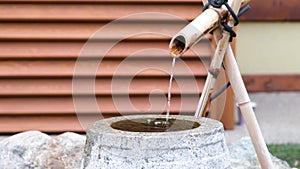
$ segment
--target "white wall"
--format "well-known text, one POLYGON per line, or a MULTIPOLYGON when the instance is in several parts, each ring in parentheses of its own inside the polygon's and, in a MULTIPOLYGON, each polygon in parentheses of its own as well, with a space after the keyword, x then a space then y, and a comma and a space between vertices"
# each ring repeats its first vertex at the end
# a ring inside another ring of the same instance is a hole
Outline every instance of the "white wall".
POLYGON ((243 22, 238 25, 237 45, 236 43, 237 54, 237 58, 240 69, 243 74, 293 74, 300 73, 300 22, 243 22))

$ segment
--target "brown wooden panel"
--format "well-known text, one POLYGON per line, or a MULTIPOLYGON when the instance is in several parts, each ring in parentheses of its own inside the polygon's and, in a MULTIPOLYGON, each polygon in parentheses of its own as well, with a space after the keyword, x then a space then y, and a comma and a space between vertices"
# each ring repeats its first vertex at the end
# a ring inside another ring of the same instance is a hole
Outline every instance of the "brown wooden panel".
POLYGON ((3 2, 7 3, 12 2, 30 2, 47 3, 51 2, 60 3, 66 3, 66 2, 70 3, 74 2, 72 3, 84 2, 82 3, 91 2, 97 2, 118 3, 141 3, 139 2, 146 3, 154 3, 152 2, 159 3, 175 3, 173 2, 180 3, 199 3, 199 1, 201 2, 201 0, 186 0, 185 1, 179 0, 1 0, 0 3, 3 2))
MULTIPOLYGON (((62 132, 69 131, 78 132, 82 132, 84 131, 84 127, 82 126, 78 120, 76 115, 65 115, 57 116, 59 115, 43 116, 38 115, 34 116, 23 115, 17 116, 12 116, 8 115, 6 116, 0 116, 0 133, 13 133, 31 130, 38 130, 44 132, 62 132)), ((85 118, 89 120, 88 121, 92 122, 100 118, 98 118, 94 116, 90 116, 85 118)))
MULTIPOLYGON (((151 59, 143 60, 126 60, 121 62, 120 60, 104 60, 98 65, 98 61, 84 61, 80 62, 77 66, 82 68, 80 72, 78 68, 75 75, 80 76, 94 76, 94 71, 96 76, 110 77, 115 76, 169 76, 171 65, 171 58, 167 60, 155 60, 151 59)), ((74 75, 76 61, 66 60, 47 60, 25 61, 20 60, 16 61, 0 61, 0 77, 66 77, 70 77, 74 75)), ((188 60, 183 62, 177 62, 174 75, 179 76, 206 76, 207 71, 202 62, 197 61, 193 60, 188 60)))
MULTIPOLYGON (((136 78, 132 79, 128 78, 101 78, 94 81, 94 79, 76 79, 74 83, 80 85, 80 88, 73 88, 74 94, 87 95, 95 94, 98 95, 112 95, 110 94, 124 95, 128 94, 133 95, 147 95, 153 91, 158 90, 162 93, 167 94, 168 90, 169 80, 169 76, 164 78, 136 78), (95 84, 95 90, 90 89, 87 87, 91 84, 95 84)), ((70 96, 72 95, 72 79, 0 79, 0 96, 4 97, 5 96, 70 96)), ((197 80, 192 77, 180 78, 182 77, 176 77, 172 87, 172 94, 193 94, 198 93, 203 89, 204 79, 197 79, 197 80)))
MULTIPOLYGON (((297 0, 291 0, 287 1, 281 0, 265 0, 263 4, 258 0, 253 0, 250 2, 251 8, 245 15, 241 16, 241 20, 252 21, 262 21, 266 20, 273 21, 277 20, 288 21, 295 21, 299 20, 299 12, 300 2, 297 0)), ((201 5, 201 1, 191 0, 186 1, 172 0, 146 0, 142 1, 132 0, 128 1, 122 0, 117 0, 113 1, 109 0, 89 0, 85 1, 79 0, 53 0, 55 1, 49 0, 14 0, 10 1, 4 0, 0 2, 1 3, 21 2, 26 3, 37 3, 41 4, 45 3, 44 5, 48 3, 72 3, 78 5, 78 3, 87 3, 91 2, 93 3, 97 2, 103 4, 116 4, 120 3, 129 4, 138 4, 142 3, 147 5, 152 4, 161 5, 161 3, 170 4, 183 5, 181 4, 201 5)), ((187 15, 188 19, 193 19, 196 15, 187 15)), ((193 9, 190 11, 198 11, 193 9)), ((177 11, 180 12, 180 10, 177 11)))
POLYGON ((257 0, 251 0, 250 5, 251 5, 251 9, 241 17, 241 20, 248 21, 299 21, 300 19, 300 1, 298 0, 263 0, 265 1, 257 0))
MULTIPOLYGON (((122 17, 137 13, 153 12, 157 12, 166 13, 180 17, 185 19, 192 20, 201 13, 202 4, 199 0, 199 4, 195 3, 182 5, 181 3, 175 4, 170 4, 166 3, 160 4, 154 4, 150 3, 146 5, 142 3, 130 4, 125 3, 123 4, 118 3, 114 4, 103 3, 99 4, 98 3, 92 4, 72 4, 58 4, 60 3, 55 4, 51 3, 47 4, 40 3, 32 4, 26 4, 28 3, 21 4, 17 3, 13 4, 6 3, 0 4, 0 20, 5 21, 39 21, 43 20, 52 21, 110 21, 122 17)), ((155 15, 147 15, 149 16, 144 18, 136 17, 137 18, 132 17, 132 20, 175 20, 168 17, 162 17, 155 15)))
POLYGON ((243 75, 243 79, 249 92, 265 92, 284 91, 300 91, 300 76, 299 74, 289 75, 286 74, 282 75, 243 75))
MULTIPOLYGON (((186 24, 176 20, 156 15, 150 15, 146 17, 132 18, 127 22, 123 22, 111 27, 95 41, 89 45, 89 52, 82 54, 82 58, 90 58, 80 64, 87 68, 97 66, 100 51, 106 48, 113 40, 120 39, 124 35, 129 35, 126 39, 116 45, 107 52, 104 59, 96 70, 97 78, 95 86, 95 91, 97 96, 95 106, 93 102, 95 98, 91 97, 92 92, 83 88, 88 81, 82 79, 90 73, 80 73, 80 92, 74 92, 79 102, 74 105, 74 101, 72 97, 72 79, 76 61, 87 40, 98 30, 102 28, 115 19, 139 12, 159 12, 171 14, 183 19, 192 20, 201 13, 202 7, 201 1, 191 0, 184 1, 174 0, 144 0, 140 1, 134 0, 62 0, 1 0, 0 5, 0 71, 0 132, 17 132, 34 129, 46 132, 83 131, 82 125, 80 125, 76 116, 74 106, 82 105, 82 111, 78 111, 80 115, 86 115, 87 121, 96 121, 98 115, 93 106, 100 109, 105 118, 118 115, 148 113, 160 113, 166 110, 166 94, 171 63, 171 58, 168 53, 169 37, 165 35, 175 33, 186 24), (111 90, 112 78, 118 86, 111 90), (130 83, 128 91, 127 79, 135 77, 130 83), (151 32, 160 32, 160 34, 151 34, 151 32), (126 96, 130 95, 130 104, 126 96), (131 36, 136 33, 143 33, 139 35, 131 36)), ((171 113, 176 113, 193 115, 199 98, 199 93, 202 89, 207 72, 206 67, 212 54, 209 38, 198 43, 194 52, 189 51, 182 57, 189 68, 191 72, 185 71, 183 63, 176 63, 175 78, 180 84, 180 90, 175 82, 172 90, 171 113), (198 91, 192 84, 195 75, 197 79, 198 91)))
POLYGON ((4 41, 0 42, 0 58, 3 59, 8 59, 41 58, 76 58, 80 53, 81 48, 84 46, 84 42, 27 42, 13 41, 3 42, 4 41))
POLYGON ((60 24, 54 23, 0 23, 0 39, 7 40, 86 40, 90 38, 95 32, 94 39, 108 40, 113 39, 121 39, 121 41, 126 34, 132 40, 165 40, 169 41, 171 37, 168 36, 176 33, 188 23, 183 21, 182 22, 178 21, 179 22, 136 22, 106 23, 58 23, 60 24), (137 36, 136 34, 142 34, 137 36))
MULTIPOLYGON (((118 113, 125 114, 148 113, 158 113, 165 112, 166 104, 167 100, 165 95, 153 95, 151 96, 115 96, 112 100, 112 97, 97 97, 97 102, 94 101, 95 97, 77 97, 75 102, 72 97, 23 97, 0 98, 1 106, 0 115, 42 115, 52 115, 75 114, 74 102, 77 106, 81 106, 77 109, 78 114, 98 114, 98 107, 102 114, 113 114, 118 115, 118 113)), ((171 112, 179 113, 190 113, 195 111, 198 100, 198 95, 185 95, 181 97, 177 95, 173 95, 171 102, 171 112)))
POLYGON ((235 122, 234 115, 236 107, 235 102, 234 94, 232 89, 231 87, 227 89, 226 94, 226 100, 223 115, 220 121, 224 124, 224 128, 227 130, 233 130, 235 126, 235 122))
MULTIPOLYGON (((69 132, 85 132, 86 126, 98 120, 102 119, 102 117, 98 115, 84 115, 80 121, 76 115, 49 115, 45 116, 35 115, 30 115, 32 116, 26 115, 15 116, 5 115, 0 115, 0 133, 5 133, 9 134, 31 130, 38 130, 42 132, 53 133, 59 133, 68 131, 69 132)), ((103 117, 106 118, 113 117, 117 114, 110 115, 112 114, 107 114, 103 117)), ((184 115, 193 115, 190 113, 181 113, 184 115)), ((177 113, 172 113, 175 114, 177 113)))
MULTIPOLYGON (((80 56, 80 58, 87 57, 92 57, 96 58, 100 57, 99 54, 99 47, 103 46, 107 46, 110 42, 105 42, 89 43, 89 52, 82 54, 81 52, 86 42, 75 42, 77 41, 69 42, 26 42, 14 41, 12 42, 0 42, 0 59, 39 59, 62 58, 76 58, 80 56)), ((124 58, 129 56, 132 58, 136 57, 139 58, 143 57, 160 58, 170 58, 168 51, 169 40, 164 41, 124 41, 118 43, 106 53, 105 57, 114 58, 124 58), (144 50, 148 50, 153 48, 157 52, 139 52, 144 50), (162 50, 166 52, 158 51, 162 50)), ((186 58, 205 57, 211 56, 211 46, 209 40, 203 40, 196 44, 193 48, 184 54, 182 58, 186 58)))

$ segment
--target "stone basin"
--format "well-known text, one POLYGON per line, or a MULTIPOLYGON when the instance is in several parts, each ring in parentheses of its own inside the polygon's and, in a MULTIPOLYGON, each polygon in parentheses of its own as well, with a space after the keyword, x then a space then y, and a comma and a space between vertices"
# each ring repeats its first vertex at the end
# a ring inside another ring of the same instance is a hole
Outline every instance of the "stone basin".
POLYGON ((174 116, 170 116, 167 121, 163 115, 133 115, 131 116, 123 116, 100 120, 89 126, 87 130, 87 137, 82 165, 81 168, 90 169, 164 169, 201 169, 216 168, 220 169, 227 168, 231 168, 227 147, 225 142, 223 125, 219 122, 215 120, 206 118, 195 118, 192 116, 184 116, 178 115, 174 116))

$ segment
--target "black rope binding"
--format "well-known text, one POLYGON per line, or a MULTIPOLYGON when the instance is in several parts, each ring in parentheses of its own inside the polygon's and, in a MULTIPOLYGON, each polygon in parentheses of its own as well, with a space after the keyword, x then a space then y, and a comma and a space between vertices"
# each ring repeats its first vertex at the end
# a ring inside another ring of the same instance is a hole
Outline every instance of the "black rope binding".
POLYGON ((229 38, 229 42, 232 42, 234 36, 235 37, 236 37, 236 33, 234 32, 233 27, 231 27, 225 22, 221 22, 221 24, 223 27, 225 31, 229 32, 230 36, 229 38))
MULTIPOLYGON (((220 8, 224 5, 228 10, 229 12, 232 16, 234 20, 235 21, 234 26, 237 26, 239 24, 239 20, 238 17, 239 16, 246 12, 249 8, 250 10, 250 6, 248 5, 241 10, 238 14, 238 16, 235 14, 231 7, 228 4, 228 0, 208 0, 208 3, 203 7, 203 11, 205 11, 210 5, 214 7, 215 8, 220 8)), ((234 32, 233 28, 229 26, 226 22, 227 21, 222 21, 221 24, 223 27, 225 31, 229 32, 230 35, 229 42, 232 42, 234 36, 235 37, 236 37, 236 33, 234 32)))

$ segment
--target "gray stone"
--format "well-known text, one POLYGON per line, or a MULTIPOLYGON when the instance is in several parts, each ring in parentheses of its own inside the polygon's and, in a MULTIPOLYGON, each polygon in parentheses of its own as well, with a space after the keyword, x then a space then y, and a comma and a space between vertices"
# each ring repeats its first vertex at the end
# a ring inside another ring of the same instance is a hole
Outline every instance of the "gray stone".
MULTIPOLYGON (((29 131, 17 134, 0 141, 0 168, 4 169, 75 169, 80 168, 80 162, 82 158, 85 141, 85 136, 84 136, 69 132, 53 137, 47 135, 38 131, 29 131)), ((228 145, 230 155, 227 155, 229 161, 233 169, 260 169, 258 160, 250 138, 248 136, 228 145)), ((165 149, 169 147, 163 147, 165 144, 156 144, 152 143, 144 146, 146 147, 153 148, 157 147, 161 153, 154 152, 153 153, 160 158, 149 158, 147 159, 149 163, 153 163, 158 162, 155 160, 165 160, 162 162, 167 162, 174 158, 172 154, 165 149)), ((198 149, 193 150, 189 149, 188 153, 182 153, 180 149, 172 149, 172 150, 181 155, 178 160, 188 159, 194 150, 194 156, 196 153, 198 158, 203 157, 209 150, 202 151, 198 149)), ((186 137, 189 141, 178 140, 178 144, 183 144, 187 149, 190 144, 195 146, 197 141, 198 146, 199 145, 203 144, 203 140, 197 140, 196 135, 190 133, 186 137)), ((273 161, 276 169, 289 169, 288 163, 272 156, 273 161)), ((92 151, 99 150, 95 145, 91 145, 93 150, 86 149, 87 153, 86 154, 85 159, 90 158, 98 161, 97 157, 88 156, 92 151)), ((123 151, 114 150, 114 145, 110 148, 116 153, 114 158, 118 160, 121 159, 123 151)), ((128 144, 121 146, 126 150, 129 146, 134 147, 139 145, 137 144, 128 144)), ((144 152, 139 150, 136 154, 132 153, 131 157, 138 157, 144 152)), ((205 141, 210 141, 219 139, 222 137, 214 138, 206 136, 205 141)), ((200 168, 196 163, 191 162, 192 167, 186 166, 185 168, 200 168)), ((110 140, 112 145, 121 143, 121 141, 114 140, 110 140)), ((184 168, 180 161, 178 163, 174 168, 184 168)), ((140 144, 145 143, 145 138, 139 136, 140 144)), ((222 140, 218 147, 225 148, 222 140)), ((109 158, 104 159, 110 161, 115 159, 109 158)), ((216 129, 214 132, 218 133, 220 131, 216 129)), ((93 142, 87 142, 88 144, 94 144, 93 142)), ((94 138, 101 139, 101 137, 96 137, 94 138)), ((103 152, 104 155, 109 152, 103 152)), ((123 166, 119 166, 119 168, 123 168, 123 166)), ((156 169, 160 167, 152 167, 156 169)), ((207 125, 212 125, 206 122, 207 125)), ((108 147, 106 150, 110 150, 108 147)), ((177 144, 173 142, 172 144, 177 144)), ((208 131, 203 132, 207 133, 208 131)))
MULTIPOLYGON (((258 159, 256 155, 255 150, 251 141, 250 137, 244 137, 239 140, 235 142, 228 144, 228 148, 230 153, 230 158, 231 164, 234 169, 261 169, 258 159)), ((273 156, 271 156, 275 169, 290 169, 289 165, 286 162, 279 159, 273 156)))
POLYGON ((85 137, 77 134, 68 132, 57 136, 53 138, 43 133, 36 131, 29 131, 14 135, 0 142, 0 164, 1 168, 8 169, 46 169, 44 168, 53 169, 79 169, 84 149, 85 137))
POLYGON ((45 134, 38 131, 29 131, 23 133, 17 134, 1 141, 0 144, 0 164, 1 168, 6 169, 23 169, 42 168, 43 163, 42 165, 41 161, 35 159, 40 153, 40 151, 43 151, 48 149, 48 143, 51 139, 51 137, 45 134))
POLYGON ((42 154, 38 157, 38 158, 42 160, 43 158, 43 166, 44 168, 63 169, 76 169, 80 168, 81 161, 83 153, 85 141, 85 136, 82 136, 74 133, 68 132, 63 134, 62 134, 55 137, 49 141, 48 148, 48 149, 40 153, 42 154))
POLYGON ((119 169, 128 168, 159 169, 191 169, 230 168, 230 164, 227 146, 226 145, 224 136, 223 125, 219 122, 215 120, 204 118, 195 119, 193 116, 171 116, 170 118, 200 122, 201 126, 197 128, 187 130, 171 132, 131 132, 112 129, 111 124, 115 122, 127 119, 132 120, 138 118, 164 118, 165 116, 144 115, 140 116, 136 115, 134 116, 125 116, 101 120, 98 121, 89 127, 87 131, 87 140, 85 150, 84 160, 82 168, 91 169, 119 169))

